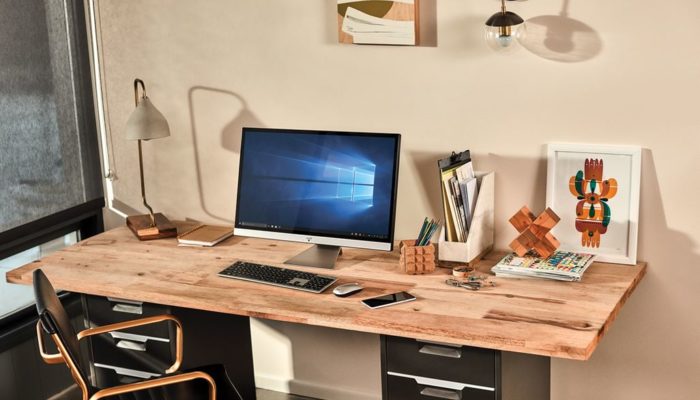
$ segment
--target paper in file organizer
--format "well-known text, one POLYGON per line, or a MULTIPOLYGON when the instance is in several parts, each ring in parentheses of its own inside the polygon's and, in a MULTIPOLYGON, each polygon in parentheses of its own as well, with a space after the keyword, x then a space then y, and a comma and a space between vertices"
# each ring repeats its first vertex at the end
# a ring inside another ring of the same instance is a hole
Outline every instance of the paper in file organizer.
POLYGON ((460 262, 469 264, 477 260, 493 248, 494 238, 494 198, 495 176, 494 172, 477 172, 475 173, 479 188, 475 206, 473 212, 470 230, 465 242, 447 241, 444 227, 440 234, 438 244, 439 248, 438 255, 439 260, 460 262))
POLYGON ((367 14, 352 7, 348 7, 342 23, 342 31, 352 36, 355 44, 382 44, 411 45, 415 45, 415 25, 414 21, 401 21, 378 18, 367 14))

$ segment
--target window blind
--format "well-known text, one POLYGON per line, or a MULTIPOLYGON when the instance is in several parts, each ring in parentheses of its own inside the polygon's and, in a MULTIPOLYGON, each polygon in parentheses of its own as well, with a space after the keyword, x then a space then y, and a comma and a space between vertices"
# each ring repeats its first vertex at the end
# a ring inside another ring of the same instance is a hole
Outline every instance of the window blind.
POLYGON ((56 1, 0 0, 0 108, 0 232, 4 232, 47 216, 102 197, 102 188, 93 101, 84 11, 81 1, 56 1))

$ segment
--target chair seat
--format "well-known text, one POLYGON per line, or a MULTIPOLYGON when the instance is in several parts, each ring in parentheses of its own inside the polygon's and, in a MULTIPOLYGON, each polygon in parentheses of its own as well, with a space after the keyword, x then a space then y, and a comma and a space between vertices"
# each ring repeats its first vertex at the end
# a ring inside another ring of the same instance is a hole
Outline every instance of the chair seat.
MULTIPOLYGON (((204 380, 196 379, 196 380, 130 393, 108 397, 105 399, 116 400, 208 400, 208 395, 209 386, 204 380)), ((217 389, 217 400, 242 400, 227 374, 225 367, 219 364, 194 368, 190 371, 201 371, 210 375, 216 383, 217 389)), ((183 371, 163 376, 168 376, 177 375, 188 371, 183 371)), ((92 393, 98 390, 93 389, 92 393)))

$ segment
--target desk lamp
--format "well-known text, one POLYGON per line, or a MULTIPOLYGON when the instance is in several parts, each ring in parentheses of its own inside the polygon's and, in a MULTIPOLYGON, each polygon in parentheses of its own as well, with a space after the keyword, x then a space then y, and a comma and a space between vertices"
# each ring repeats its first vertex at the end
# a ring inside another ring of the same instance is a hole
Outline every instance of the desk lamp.
POLYGON ((139 240, 147 240, 177 236, 177 228, 161 213, 154 213, 152 208, 146 201, 142 152, 142 141, 146 141, 170 136, 169 126, 165 118, 153 105, 147 96, 144 82, 138 78, 134 80, 135 109, 130 116, 126 125, 126 140, 137 140, 139 160, 141 192, 143 203, 148 210, 150 214, 131 216, 127 217, 127 225, 139 240), (139 98, 139 85, 142 90, 142 94, 139 98))

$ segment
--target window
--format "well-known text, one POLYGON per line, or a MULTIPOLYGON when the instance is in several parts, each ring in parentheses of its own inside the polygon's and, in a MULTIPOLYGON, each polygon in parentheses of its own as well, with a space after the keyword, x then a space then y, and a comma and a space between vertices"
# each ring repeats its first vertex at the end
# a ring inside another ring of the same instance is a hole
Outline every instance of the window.
POLYGON ((5 283, 5 275, 8 270, 32 261, 60 248, 102 231, 102 209, 104 205, 95 120, 84 2, 0 0, 0 122, 0 246, 0 331, 22 318, 36 317, 36 312, 26 307, 34 300, 31 288, 5 283))
POLYGON ((0 89, 0 197, 0 233, 89 201, 102 198, 96 127, 94 115, 83 2, 0 0, 0 89))
POLYGON ((8 271, 39 259, 65 247, 77 243, 78 239, 78 232, 74 231, 63 236, 33 247, 14 255, 0 261, 0 319, 25 307, 33 303, 34 297, 32 288, 28 286, 18 285, 14 285, 6 283, 5 275, 8 271))

